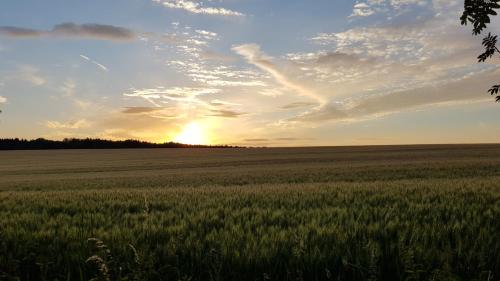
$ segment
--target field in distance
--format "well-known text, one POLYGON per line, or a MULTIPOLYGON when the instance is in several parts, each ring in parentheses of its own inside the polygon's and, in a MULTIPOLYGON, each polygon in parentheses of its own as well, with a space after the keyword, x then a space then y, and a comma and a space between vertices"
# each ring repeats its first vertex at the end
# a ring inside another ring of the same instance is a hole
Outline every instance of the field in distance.
POLYGON ((243 149, 163 149, 0 151, 0 280, 98 280, 453 280, 499 280, 500 273, 500 145, 429 145, 425 146, 393 146, 243 149))

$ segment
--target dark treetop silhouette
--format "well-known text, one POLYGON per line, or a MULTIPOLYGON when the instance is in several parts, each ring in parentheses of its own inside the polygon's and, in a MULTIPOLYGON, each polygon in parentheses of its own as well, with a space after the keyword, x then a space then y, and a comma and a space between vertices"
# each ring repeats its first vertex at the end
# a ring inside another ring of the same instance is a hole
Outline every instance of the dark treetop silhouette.
MULTIPOLYGON (((466 25, 469 21, 473 26, 473 35, 479 35, 487 26, 490 22, 490 16, 497 15, 496 9, 500 8, 499 0, 464 0, 464 11, 460 19, 462 25, 466 25)), ((500 54, 500 51, 496 45, 497 43, 497 35, 493 35, 490 33, 483 39, 482 44, 485 49, 483 53, 478 56, 479 62, 483 62, 492 57, 496 53, 500 54)), ((496 95, 496 101, 500 103, 500 97, 499 92, 500 88, 500 84, 492 86, 488 91, 491 95, 496 95)))
POLYGON ((110 149, 133 148, 232 148, 237 146, 217 145, 190 145, 172 142, 160 143, 153 143, 135 140, 130 140, 116 141, 100 139, 93 139, 89 138, 83 139, 78 139, 74 138, 57 141, 40 138, 32 140, 20 139, 16 138, 14 139, 0 139, 0 150, 26 150, 49 149, 110 149))

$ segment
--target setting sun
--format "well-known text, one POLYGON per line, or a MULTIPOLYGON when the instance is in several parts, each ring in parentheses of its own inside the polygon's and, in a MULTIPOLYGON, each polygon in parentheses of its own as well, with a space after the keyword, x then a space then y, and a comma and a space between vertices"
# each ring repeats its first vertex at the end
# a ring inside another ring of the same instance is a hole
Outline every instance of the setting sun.
POLYGON ((190 145, 199 144, 207 144, 207 140, 203 129, 199 124, 195 122, 192 122, 186 125, 185 125, 183 129, 180 133, 180 134, 175 137, 174 141, 177 142, 185 144, 192 144, 190 145))

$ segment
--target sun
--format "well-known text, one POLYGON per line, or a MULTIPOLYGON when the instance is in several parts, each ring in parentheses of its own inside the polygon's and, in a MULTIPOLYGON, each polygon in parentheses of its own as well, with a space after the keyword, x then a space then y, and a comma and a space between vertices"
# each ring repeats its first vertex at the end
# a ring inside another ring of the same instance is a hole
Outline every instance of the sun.
POLYGON ((175 137, 174 141, 180 143, 193 145, 198 144, 207 144, 207 140, 203 129, 199 124, 195 122, 188 123, 190 124, 185 125, 183 129, 180 133, 180 134, 175 137))

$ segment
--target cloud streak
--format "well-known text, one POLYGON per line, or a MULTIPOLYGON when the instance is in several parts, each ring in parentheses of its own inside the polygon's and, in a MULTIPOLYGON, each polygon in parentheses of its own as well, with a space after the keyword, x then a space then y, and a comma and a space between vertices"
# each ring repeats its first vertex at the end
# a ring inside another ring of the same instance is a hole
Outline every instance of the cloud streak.
POLYGON ((199 1, 177 0, 153 0, 153 2, 159 3, 168 8, 185 10, 185 11, 196 14, 216 15, 227 16, 244 16, 243 13, 227 9, 220 7, 207 7, 203 5, 203 2, 199 1))
POLYGON ((159 107, 125 107, 121 112, 125 114, 139 114, 152 113, 163 110, 165 108, 159 107))
POLYGON ((299 121, 312 122, 341 120, 362 120, 386 115, 417 108, 453 103, 473 102, 477 101, 488 100, 489 97, 484 95, 480 86, 495 78, 500 74, 500 70, 489 71, 440 85, 430 86, 389 93, 384 95, 368 96, 360 99, 348 107, 342 107, 341 104, 330 104, 319 109, 305 113, 300 116, 290 119, 290 121, 299 121))
POLYGON ((244 57, 248 63, 252 64, 263 70, 267 72, 273 76, 277 82, 289 89, 294 91, 301 95, 317 100, 321 104, 325 104, 325 99, 317 94, 313 91, 308 88, 303 86, 286 75, 272 60, 272 59, 262 52, 259 45, 255 44, 246 44, 233 47, 233 51, 240 55, 244 57))
POLYGON ((157 107, 160 107, 160 103, 166 104, 171 101, 174 102, 178 102, 187 104, 191 104, 204 103, 199 98, 199 96, 210 94, 215 94, 220 92, 220 89, 210 88, 200 88, 182 87, 178 87, 166 88, 161 86, 156 88, 136 89, 131 89, 131 92, 123 94, 128 97, 139 97, 144 99, 152 104, 157 107))
POLYGON ((235 118, 248 114, 247 113, 234 111, 225 109, 212 109, 210 114, 205 115, 207 116, 214 117, 235 118))
POLYGON ((86 24, 77 24, 69 22, 56 25, 50 30, 41 30, 10 26, 0 26, 0 35, 15 38, 26 38, 49 37, 78 38, 94 39, 99 40, 122 41, 128 41, 136 39, 136 34, 131 30, 126 28, 115 26, 92 23, 86 24))
POLYGON ((84 55, 80 55, 81 58, 87 61, 92 63, 102 70, 103 71, 107 72, 110 70, 107 67, 94 60, 93 60, 88 57, 84 55))
POLYGON ((221 93, 221 89, 208 88, 171 87, 173 88, 158 87, 149 89, 133 89, 128 93, 123 96, 141 98, 154 105, 153 107, 127 107, 120 112, 127 114, 146 115, 158 118, 180 119, 189 116, 189 118, 215 117, 226 118, 237 118, 246 115, 248 113, 234 110, 233 107, 241 106, 241 104, 234 103, 222 100, 216 99, 207 100, 210 96, 221 93))
POLYGON ((48 121, 46 122, 46 126, 51 129, 73 129, 71 130, 86 128, 90 127, 90 123, 85 119, 80 119, 80 120, 69 122, 63 123, 65 122, 53 121, 48 121))
POLYGON ((283 109, 295 109, 307 107, 311 107, 317 105, 316 103, 306 102, 294 102, 285 105, 280 108, 283 109))

